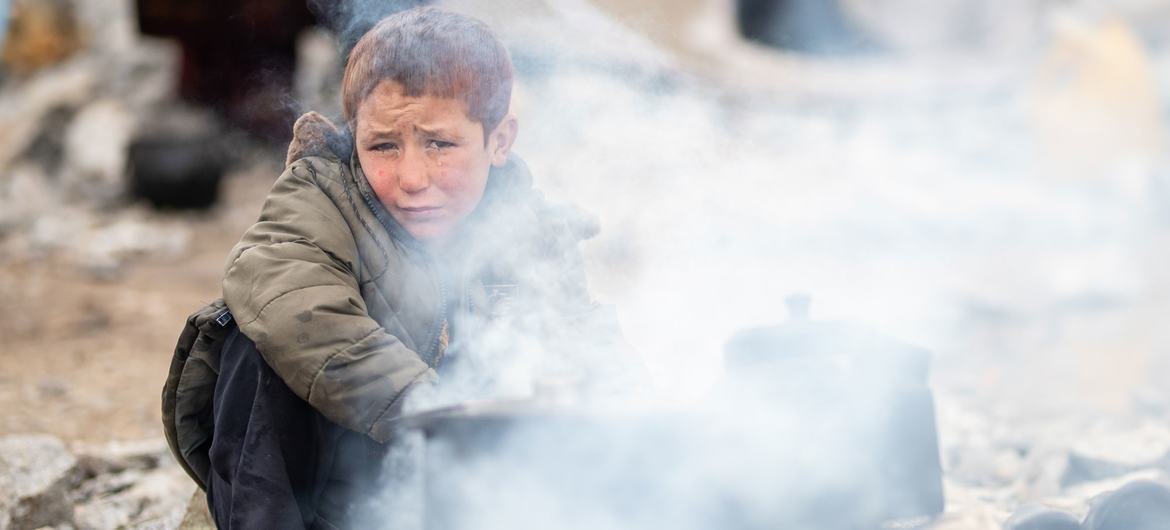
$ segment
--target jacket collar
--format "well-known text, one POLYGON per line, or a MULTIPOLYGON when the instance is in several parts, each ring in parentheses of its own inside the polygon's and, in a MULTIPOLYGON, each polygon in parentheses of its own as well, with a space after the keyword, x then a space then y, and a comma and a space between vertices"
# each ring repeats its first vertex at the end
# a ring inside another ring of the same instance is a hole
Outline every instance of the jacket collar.
POLYGON ((381 226, 385 229, 392 239, 401 243, 415 250, 426 251, 425 246, 396 221, 375 194, 357 158, 356 151, 351 149, 349 160, 349 168, 362 199, 371 210, 381 226))

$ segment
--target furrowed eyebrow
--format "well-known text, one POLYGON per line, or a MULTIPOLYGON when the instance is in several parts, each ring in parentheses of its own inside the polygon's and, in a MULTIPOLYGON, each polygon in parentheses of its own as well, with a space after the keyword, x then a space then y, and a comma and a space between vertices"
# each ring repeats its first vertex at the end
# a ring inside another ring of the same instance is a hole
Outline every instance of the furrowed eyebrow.
POLYGON ((460 140, 463 138, 454 131, 442 127, 437 127, 433 129, 429 129, 415 124, 415 129, 425 135, 449 138, 455 140, 460 140))
POLYGON ((362 139, 366 141, 371 141, 385 139, 397 140, 401 137, 396 131, 388 130, 379 130, 377 131, 369 131, 362 135, 362 139))

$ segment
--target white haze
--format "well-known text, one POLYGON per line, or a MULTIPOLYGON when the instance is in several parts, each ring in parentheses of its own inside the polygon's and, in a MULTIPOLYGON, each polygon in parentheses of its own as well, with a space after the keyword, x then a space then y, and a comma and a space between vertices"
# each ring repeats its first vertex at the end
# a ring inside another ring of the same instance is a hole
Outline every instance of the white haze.
MULTIPOLYGON (((582 432, 572 425, 508 433, 488 458, 467 463, 441 444, 421 449, 417 437, 386 464, 397 473, 426 454, 428 477, 440 476, 448 499, 464 499, 443 528, 735 528, 783 521, 795 528, 825 528, 838 512, 811 508, 821 493, 842 491, 873 462, 840 439, 813 439, 818 432, 840 432, 824 409, 841 403, 866 402, 855 418, 881 417, 892 404, 879 399, 881 383, 858 376, 850 393, 814 403, 794 397, 765 401, 724 392, 722 345, 737 329, 783 322, 785 296, 811 294, 813 319, 842 319, 865 324, 935 352, 935 396, 974 395, 989 407, 1128 415, 1137 396, 1170 373, 1167 335, 1154 327, 1167 308, 1170 278, 1162 269, 1170 236, 1165 161, 1128 152, 1089 158, 1102 163, 1088 171, 1051 155, 1034 116, 1037 71, 1045 59, 1044 47, 880 56, 825 63, 866 98, 816 97, 816 88, 791 93, 730 88, 680 70, 675 60, 580 1, 514 3, 506 12, 532 15, 489 20, 509 45, 519 68, 516 107, 522 126, 516 150, 531 166, 539 187, 554 199, 578 204, 601 218, 602 234, 584 246, 593 292, 615 308, 626 338, 645 361, 650 379, 636 401, 609 392, 601 411, 585 403, 590 418, 683 416, 686 429, 646 427, 638 438, 603 421, 582 432), (628 489, 607 483, 615 477, 637 478, 628 489)), ((537 336, 503 331, 482 339, 478 354, 498 383, 484 396, 482 378, 447 379, 443 397, 414 403, 415 410, 461 398, 524 397, 540 385, 555 354, 537 336)), ((405 527, 422 522, 421 498, 416 488, 387 488, 385 523, 405 527)), ((1010 41, 1037 45, 1052 40, 1051 12, 1021 1, 1020 14, 1037 19, 1036 38, 1010 41)), ((1063 144, 1071 160, 1099 146, 1063 144)), ((1105 19, 1099 6, 1082 19, 1089 25, 1105 19)), ((1151 57, 1166 70, 1166 51, 1154 49, 1151 57)))

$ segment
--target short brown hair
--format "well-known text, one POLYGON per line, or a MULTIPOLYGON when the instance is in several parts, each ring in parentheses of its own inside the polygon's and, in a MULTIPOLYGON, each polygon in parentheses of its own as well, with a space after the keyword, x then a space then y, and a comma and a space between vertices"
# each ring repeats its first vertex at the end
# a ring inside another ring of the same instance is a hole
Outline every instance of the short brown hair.
POLYGON ((417 97, 425 95, 463 100, 469 118, 482 124, 485 136, 499 124, 508 111, 512 86, 512 64, 505 47, 484 23, 469 16, 431 7, 406 10, 383 19, 358 40, 349 56, 344 73, 341 94, 344 117, 350 128, 354 130, 358 107, 378 84, 386 79, 402 84, 406 97, 417 97))

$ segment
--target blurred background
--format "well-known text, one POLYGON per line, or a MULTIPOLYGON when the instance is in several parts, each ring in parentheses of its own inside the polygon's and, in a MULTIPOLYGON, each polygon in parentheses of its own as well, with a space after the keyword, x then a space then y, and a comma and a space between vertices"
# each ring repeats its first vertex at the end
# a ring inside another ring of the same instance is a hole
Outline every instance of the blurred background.
MULTIPOLYGON (((656 389, 683 404, 701 400, 723 375, 723 343, 740 328, 781 324, 790 294, 809 296, 811 318, 860 323, 929 350, 948 509, 936 528, 997 528, 1019 505, 1039 501, 1083 515, 1092 496, 1132 479, 1170 476, 1170 291, 1170 0, 516 0, 434 2, 484 18, 508 45, 518 72, 514 108, 522 124, 517 148, 548 195, 598 214, 603 232, 585 247, 594 293, 616 308, 627 337, 646 360, 656 389)), ((195 487, 172 462, 160 433, 159 392, 185 315, 218 296, 225 255, 252 221, 281 167, 293 120, 307 109, 337 116, 340 73, 347 48, 378 18, 422 1, 325 0, 0 0, 0 487, 0 527, 175 528, 195 487)))

